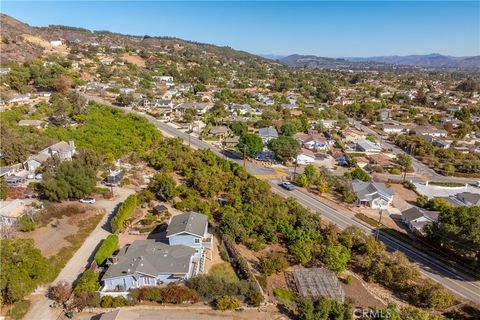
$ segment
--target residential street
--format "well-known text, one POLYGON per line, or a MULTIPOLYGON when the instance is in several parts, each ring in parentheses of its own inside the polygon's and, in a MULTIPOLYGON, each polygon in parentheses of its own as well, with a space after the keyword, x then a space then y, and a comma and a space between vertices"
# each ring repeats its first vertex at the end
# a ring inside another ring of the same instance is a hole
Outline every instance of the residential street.
MULTIPOLYGON (((387 246, 391 250, 398 250, 405 253, 411 260, 412 262, 417 263, 422 273, 426 276, 440 283, 449 289, 461 296, 476 302, 480 302, 480 285, 471 277, 446 266, 441 262, 420 252, 396 239, 382 235, 380 238, 387 246)), ((298 191, 294 191, 286 194, 296 198, 301 204, 315 212, 320 212, 326 219, 335 223, 342 229, 351 225, 355 225, 369 234, 373 231, 371 227, 350 218, 346 214, 334 210, 325 204, 309 195, 298 191)), ((138 114, 145 117, 162 131, 173 137, 179 137, 186 141, 190 141, 191 145, 197 148, 208 148, 218 155, 225 156, 219 149, 205 142, 193 137, 189 138, 187 134, 168 125, 150 116, 136 112, 138 114)), ((254 175, 265 175, 272 174, 274 170, 263 166, 251 163, 247 163, 247 170, 254 175)), ((86 96, 87 99, 93 100, 110 105, 112 105, 96 97, 86 96)), ((269 182, 275 189, 279 188, 275 179, 269 182)), ((243 160, 233 159, 229 160, 242 164, 243 160)), ((125 110, 128 112, 134 112, 130 110, 125 110)), ((282 188, 281 192, 285 192, 282 188)))
MULTIPOLYGON (((114 188, 115 197, 111 200, 99 199, 94 206, 105 210, 105 215, 97 226, 87 238, 81 247, 75 253, 53 282, 54 285, 60 281, 66 281, 70 283, 74 282, 84 270, 93 257, 93 253, 102 240, 110 234, 109 227, 107 222, 116 210, 118 205, 126 199, 129 195, 133 193, 133 190, 122 188, 114 188)), ((59 315, 61 311, 58 309, 53 309, 48 306, 53 302, 45 296, 47 287, 43 287, 38 289, 31 295, 32 305, 25 319, 39 320, 56 319, 59 315)))

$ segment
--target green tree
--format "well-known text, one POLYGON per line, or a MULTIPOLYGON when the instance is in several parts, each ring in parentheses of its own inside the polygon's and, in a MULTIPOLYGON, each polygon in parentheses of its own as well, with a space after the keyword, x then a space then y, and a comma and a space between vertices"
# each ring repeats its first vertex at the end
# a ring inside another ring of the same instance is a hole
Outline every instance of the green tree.
POLYGON ((410 156, 409 156, 405 153, 399 153, 398 155, 397 153, 396 159, 398 163, 401 167, 403 172, 403 181, 405 181, 407 172, 412 170, 412 160, 410 156))
POLYGON ((289 136, 282 136, 275 139, 270 140, 268 144, 268 148, 273 152, 278 159, 284 162, 289 161, 296 158, 299 153, 301 148, 299 143, 293 138, 289 136))
POLYGON ((162 172, 155 174, 150 184, 150 189, 158 196, 168 201, 173 199, 178 193, 176 187, 176 183, 172 177, 168 174, 162 172))
POLYGON ((83 292, 93 292, 97 291, 100 287, 99 279, 98 274, 96 274, 94 270, 90 268, 85 271, 76 285, 74 290, 76 293, 83 292))
POLYGON ((119 241, 118 239, 118 235, 114 234, 112 234, 107 236, 107 237, 102 243, 100 247, 95 254, 94 259, 98 266, 102 265, 106 260, 106 259, 110 257, 114 251, 118 249, 118 245, 119 241))
POLYGON ((286 123, 281 127, 281 131, 284 136, 293 136, 298 130, 294 123, 286 123))
POLYGON ((302 187, 306 187, 308 184, 308 179, 306 175, 304 174, 300 174, 296 176, 295 181, 298 186, 302 187))
POLYGON ((240 138, 237 147, 242 153, 245 151, 246 155, 250 157, 262 151, 263 149, 263 144, 262 140, 258 135, 251 133, 244 133, 240 138))
POLYGON ((23 232, 27 232, 32 231, 35 229, 36 225, 32 218, 26 215, 24 215, 20 217, 17 222, 18 224, 18 229, 23 232))
POLYGON ((0 271, 0 289, 3 302, 8 303, 14 303, 21 300, 47 279, 49 274, 48 261, 41 253, 39 249, 35 248, 33 240, 29 239, 5 239, 0 241, 0 262, 1 266, 0 271))
POLYGON ((281 272, 286 269, 289 265, 285 255, 279 252, 275 251, 271 251, 264 257, 260 259, 260 267, 262 272, 265 276, 269 276, 276 273, 281 272))

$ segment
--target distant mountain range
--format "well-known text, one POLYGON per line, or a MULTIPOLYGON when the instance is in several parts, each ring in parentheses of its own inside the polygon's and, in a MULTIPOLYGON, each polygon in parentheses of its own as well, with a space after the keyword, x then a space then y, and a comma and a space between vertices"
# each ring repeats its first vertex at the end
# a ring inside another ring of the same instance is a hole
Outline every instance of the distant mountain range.
MULTIPOLYGON (((480 56, 462 57, 445 56, 440 54, 417 55, 401 56, 389 56, 369 57, 361 58, 357 57, 337 58, 331 58, 308 55, 302 55, 294 54, 274 60, 277 60, 291 66, 324 69, 351 69, 355 70, 368 68, 381 69, 404 66, 408 67, 439 68, 460 69, 465 70, 480 71, 480 56)), ((262 56, 268 58, 268 56, 262 56)))

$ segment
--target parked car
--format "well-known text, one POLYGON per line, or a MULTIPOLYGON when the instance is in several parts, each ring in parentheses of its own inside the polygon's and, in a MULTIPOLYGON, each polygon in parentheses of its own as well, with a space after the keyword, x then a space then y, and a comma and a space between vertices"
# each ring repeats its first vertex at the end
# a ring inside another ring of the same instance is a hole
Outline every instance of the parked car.
POLYGON ((83 198, 79 200, 81 201, 79 202, 83 203, 87 203, 91 204, 95 203, 96 200, 93 198, 83 198))
POLYGON ((288 182, 283 182, 278 185, 285 189, 289 191, 291 191, 295 189, 295 187, 292 183, 288 182))

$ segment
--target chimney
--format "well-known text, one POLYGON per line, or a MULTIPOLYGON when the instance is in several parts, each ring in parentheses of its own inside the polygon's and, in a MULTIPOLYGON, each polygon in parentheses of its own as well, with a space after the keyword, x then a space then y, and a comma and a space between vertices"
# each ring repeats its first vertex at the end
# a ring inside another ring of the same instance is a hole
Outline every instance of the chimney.
POLYGON ((117 264, 118 262, 118 257, 117 256, 113 256, 112 258, 111 256, 111 260, 112 264, 117 264))
POLYGON ((69 143, 69 145, 73 148, 75 148, 74 140, 70 140, 69 143))

